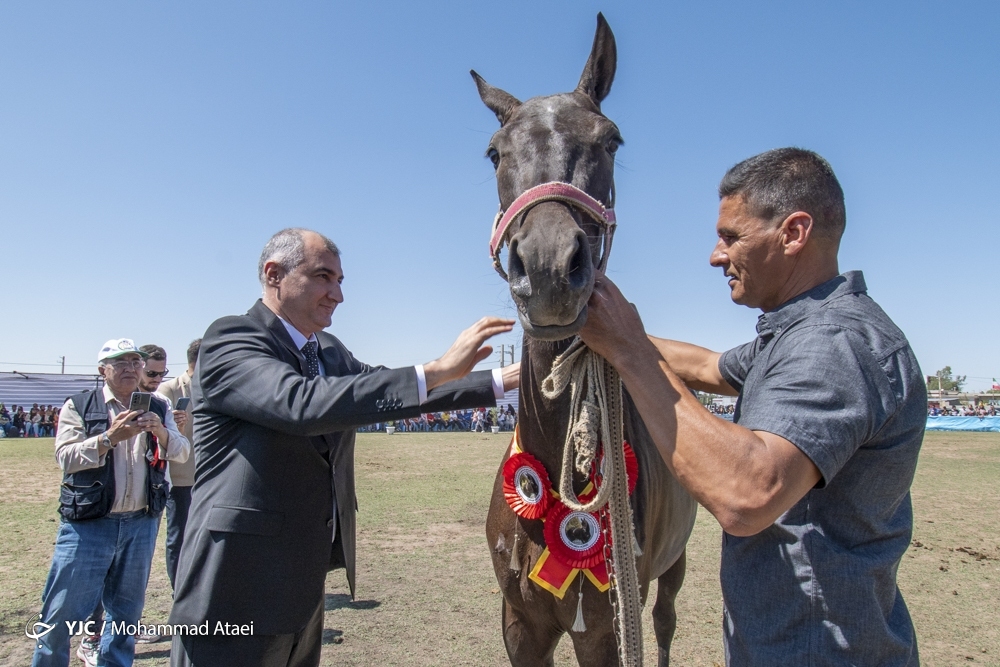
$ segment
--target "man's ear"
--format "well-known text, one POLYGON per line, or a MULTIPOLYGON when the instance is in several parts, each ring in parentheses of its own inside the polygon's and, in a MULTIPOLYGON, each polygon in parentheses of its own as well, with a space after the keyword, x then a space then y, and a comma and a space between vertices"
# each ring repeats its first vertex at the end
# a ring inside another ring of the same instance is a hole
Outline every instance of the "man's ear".
POLYGON ((104 364, 99 364, 98 367, 98 372, 101 377, 106 377, 106 368, 104 364))
POLYGON ((785 255, 796 255, 804 249, 811 238, 814 223, 810 214, 800 211, 796 211, 785 218, 781 224, 782 241, 785 255))
POLYGON ((277 261, 267 261, 264 266, 264 272, 266 285, 269 287, 278 287, 285 274, 284 268, 277 261))

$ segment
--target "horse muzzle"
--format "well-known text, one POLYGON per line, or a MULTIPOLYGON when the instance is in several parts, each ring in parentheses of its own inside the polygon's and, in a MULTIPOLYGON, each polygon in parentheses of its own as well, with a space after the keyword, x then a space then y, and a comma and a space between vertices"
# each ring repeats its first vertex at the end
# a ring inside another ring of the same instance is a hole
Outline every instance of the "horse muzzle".
POLYGON ((511 239, 508 266, 510 290, 525 332, 533 338, 552 341, 571 337, 581 329, 586 321, 587 304, 594 285, 595 269, 590 241, 565 206, 557 203, 545 203, 534 208, 527 214, 521 227, 511 239))

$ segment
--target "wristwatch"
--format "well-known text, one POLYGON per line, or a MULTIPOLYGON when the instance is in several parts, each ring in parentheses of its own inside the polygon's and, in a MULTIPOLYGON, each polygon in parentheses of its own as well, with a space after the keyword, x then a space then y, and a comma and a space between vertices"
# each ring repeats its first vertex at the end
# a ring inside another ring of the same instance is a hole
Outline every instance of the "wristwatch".
POLYGON ((110 449, 114 447, 106 431, 99 436, 99 443, 104 446, 110 449))

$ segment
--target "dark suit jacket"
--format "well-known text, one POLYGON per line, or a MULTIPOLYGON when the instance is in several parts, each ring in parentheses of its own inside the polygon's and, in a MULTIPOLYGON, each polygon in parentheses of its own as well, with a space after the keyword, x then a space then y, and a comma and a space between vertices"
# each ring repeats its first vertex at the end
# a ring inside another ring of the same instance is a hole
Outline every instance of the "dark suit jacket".
POLYGON ((490 372, 478 372, 429 392, 427 402, 420 406, 414 368, 378 369, 358 362, 335 336, 319 332, 320 357, 327 375, 311 379, 304 378, 299 355, 282 322, 259 300, 246 315, 220 318, 204 334, 192 388, 196 472, 170 624, 254 623, 254 634, 292 634, 302 629, 322 599, 326 574, 332 563, 344 562, 353 596, 355 576, 355 541, 354 428, 368 423, 411 417, 427 412, 495 404, 490 372), (333 488, 337 494, 338 529, 344 553, 332 553, 333 488))

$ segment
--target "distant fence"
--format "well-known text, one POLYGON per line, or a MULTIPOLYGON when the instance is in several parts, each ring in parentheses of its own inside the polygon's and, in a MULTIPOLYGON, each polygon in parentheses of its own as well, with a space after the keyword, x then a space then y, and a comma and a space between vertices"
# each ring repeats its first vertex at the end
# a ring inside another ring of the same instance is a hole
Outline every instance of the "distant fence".
POLYGON ((68 397, 103 386, 103 379, 98 375, 32 373, 0 372, 0 400, 9 410, 12 405, 29 407, 34 404, 45 405, 62 406, 68 397))
POLYGON ((927 419, 926 430, 982 432, 1000 432, 1000 417, 987 417, 981 418, 975 417, 929 416, 927 419))

